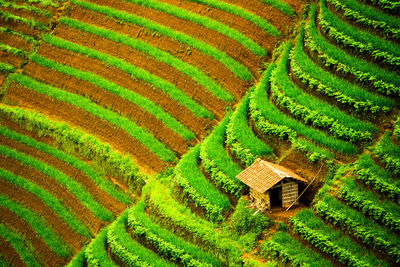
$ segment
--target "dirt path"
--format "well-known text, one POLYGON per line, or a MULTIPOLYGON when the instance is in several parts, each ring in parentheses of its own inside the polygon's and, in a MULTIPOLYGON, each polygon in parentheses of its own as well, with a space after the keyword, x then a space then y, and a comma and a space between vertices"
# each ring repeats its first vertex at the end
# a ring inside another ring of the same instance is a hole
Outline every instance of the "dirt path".
POLYGON ((155 171, 159 171, 163 169, 165 163, 161 161, 158 157, 126 132, 119 128, 89 113, 84 111, 76 106, 65 103, 23 87, 17 84, 15 84, 8 89, 8 102, 15 103, 24 108, 34 109, 43 113, 52 118, 56 117, 59 120, 66 122, 84 129, 89 133, 110 144, 117 150, 131 154, 138 162, 142 166, 148 166, 155 171))
POLYGON ((31 193, 4 180, 0 179, 0 191, 9 198, 16 202, 17 202, 29 209, 40 215, 48 224, 52 226, 58 236, 62 237, 63 240, 72 247, 75 254, 81 249, 82 245, 86 238, 78 234, 62 219, 48 206, 43 202, 38 197, 31 193))

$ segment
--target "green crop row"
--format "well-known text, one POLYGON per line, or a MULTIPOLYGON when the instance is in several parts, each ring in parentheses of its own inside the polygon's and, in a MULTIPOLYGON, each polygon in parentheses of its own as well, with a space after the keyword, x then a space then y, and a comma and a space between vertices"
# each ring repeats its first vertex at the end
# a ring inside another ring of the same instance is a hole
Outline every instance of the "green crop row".
POLYGON ((237 42, 258 56, 263 57, 267 56, 267 51, 262 47, 249 38, 238 31, 232 28, 213 19, 203 16, 197 14, 185 9, 156 0, 124 0, 130 2, 150 8, 160 11, 184 20, 187 20, 224 35, 237 42))
POLYGON ((84 1, 78 0, 71 0, 71 3, 78 5, 84 8, 98 12, 119 20, 138 25, 144 28, 161 34, 176 40, 182 43, 192 47, 213 58, 220 62, 237 76, 243 80, 248 81, 252 80, 252 75, 246 67, 236 61, 225 53, 208 44, 183 33, 173 30, 155 22, 144 18, 105 6, 98 5, 84 1))
POLYGON ((24 57, 24 58, 28 57, 28 53, 25 50, 18 48, 13 47, 6 44, 0 43, 0 51, 6 52, 19 57, 24 57))
POLYGON ((290 266, 301 266, 318 267, 322 266, 331 267, 333 266, 330 261, 326 260, 322 258, 321 254, 315 252, 305 247, 299 242, 292 238, 288 233, 284 232, 278 232, 272 236, 269 240, 264 242, 261 246, 261 253, 264 257, 268 255, 277 256, 284 262, 290 262, 290 266))
POLYGON ((329 10, 326 5, 326 0, 321 0, 319 18, 321 29, 333 40, 338 43, 352 48, 361 53, 368 53, 377 60, 386 63, 395 67, 400 65, 400 47, 395 44, 379 38, 374 35, 356 28, 342 21, 329 10))
POLYGON ((97 202, 93 199, 91 195, 78 183, 70 177, 66 176, 65 174, 51 166, 30 156, 7 147, 0 144, 0 154, 12 158, 45 174, 57 181, 67 189, 86 207, 97 217, 102 220, 107 221, 113 221, 113 215, 97 202))
POLYGON ((400 11, 400 3, 399 1, 391 0, 364 0, 362 1, 368 2, 372 4, 385 10, 394 12, 395 13, 399 11, 400 11))
MULTIPOLYGON (((290 45, 288 45, 285 50, 277 67, 271 78, 271 92, 276 102, 281 106, 287 109, 293 116, 298 117, 306 123, 310 123, 314 126, 325 128, 337 137, 349 140, 353 142, 362 141, 367 141, 371 140, 371 132, 377 131, 376 127, 369 123, 362 122, 348 115, 339 109, 331 106, 310 95, 306 94, 291 82, 287 70, 287 64, 289 57, 290 45)), ((297 50, 301 49, 302 35, 302 30, 296 47, 292 52, 291 57, 298 52, 297 50)))
POLYGON ((48 29, 48 27, 42 23, 35 20, 22 17, 16 15, 6 11, 0 11, 0 18, 1 18, 6 21, 10 20, 18 23, 22 23, 25 24, 31 28, 36 29, 42 31, 44 31, 48 29))
POLYGON ((44 143, 39 142, 28 136, 18 133, 6 128, 0 126, 0 134, 9 138, 13 139, 14 141, 22 143, 40 151, 44 152, 62 161, 63 161, 81 171, 94 182, 96 183, 96 185, 119 201, 125 204, 130 204, 129 197, 117 190, 115 188, 113 184, 105 178, 100 176, 93 168, 83 161, 44 143))
POLYGON ((280 0, 260 0, 275 8, 279 10, 283 13, 285 14, 293 17, 295 14, 294 10, 292 8, 287 2, 280 0))
POLYGON ((205 209, 209 218, 213 221, 223 221, 222 213, 231 208, 229 200, 222 194, 210 183, 206 179, 201 172, 198 165, 200 150, 200 145, 197 146, 188 151, 186 155, 180 160, 174 171, 176 183, 182 188, 184 192, 188 194, 195 204, 205 209))
POLYGON ((360 181, 367 185, 371 186, 378 192, 384 194, 395 201, 400 201, 400 182, 392 177, 392 175, 380 167, 376 165, 370 156, 364 153, 354 164, 354 170, 355 178, 360 181))
MULTIPOLYGON (((268 81, 261 80, 261 82, 252 94, 250 102, 250 114, 257 124, 264 124, 264 126, 259 125, 260 129, 264 128, 264 132, 284 138, 295 139, 298 133, 299 134, 314 142, 325 146, 328 148, 341 153, 348 154, 352 154, 357 153, 357 148, 353 145, 347 142, 335 138, 315 129, 307 127, 303 124, 296 120, 287 116, 276 108, 270 101, 267 96, 268 81), (266 124, 261 122, 266 120, 267 120, 266 124), (277 125, 279 127, 274 127, 273 125, 277 125)), ((272 69, 267 72, 273 71, 272 69)))
POLYGON ((70 255, 71 248, 55 233, 53 228, 38 214, 35 213, 29 209, 26 208, 22 205, 10 199, 4 195, 0 193, 0 206, 4 208, 9 210, 30 225, 35 232, 49 247, 55 254, 63 258, 68 258, 70 255))
POLYGON ((194 133, 188 129, 174 118, 157 105, 143 96, 123 87, 92 73, 79 70, 53 61, 35 54, 34 54, 29 58, 37 64, 60 72, 91 83, 103 89, 119 96, 141 107, 148 112, 153 115, 162 122, 169 128, 184 138, 190 140, 194 138, 194 133))
POLYGON ((158 61, 162 62, 176 69, 191 78, 218 98, 225 101, 232 101, 233 99, 230 93, 225 90, 212 79, 196 67, 185 62, 162 50, 150 45, 147 43, 113 31, 98 27, 65 17, 61 17, 59 21, 64 24, 70 27, 91 33, 98 36, 103 37, 130 47, 149 55, 158 61))
POLYGON ((192 213, 189 209, 181 205, 172 199, 170 191, 167 188, 157 181, 153 181, 147 184, 143 189, 144 198, 148 207, 154 210, 150 213, 156 213, 155 219, 163 221, 164 224, 168 224, 168 227, 175 232, 177 228, 179 228, 193 236, 194 241, 197 243, 201 241, 206 249, 218 257, 223 259, 224 262, 234 265, 241 262, 240 257, 242 253, 238 245, 233 240, 218 232, 215 229, 212 223, 200 218, 192 213))
POLYGON ((240 173, 241 169, 233 161, 228 154, 223 146, 226 128, 229 121, 230 115, 226 115, 224 119, 220 123, 206 139, 202 142, 200 150, 200 157, 204 166, 204 170, 210 174, 210 176, 218 187, 229 193, 239 196, 242 189, 241 183, 236 179, 236 175, 240 173))
POLYGON ((108 230, 107 237, 107 241, 110 247, 112 252, 128 266, 175 266, 168 262, 152 251, 144 247, 130 236, 126 229, 128 218, 128 209, 114 222, 110 226, 108 230))
MULTIPOLYGON (((20 235, 16 233, 6 226, 2 224, 0 224, 0 237, 1 237, 9 243, 14 249, 24 263, 28 266, 37 267, 41 266, 35 258, 35 257, 30 250, 26 247, 26 243, 27 241, 20 235)), ((5 264, 2 266, 11 266, 6 264, 5 264)), ((1 266, 1 261, 0 264, 1 266)))
POLYGON ((121 70, 150 84, 170 95, 172 99, 176 100, 179 103, 186 107, 196 115, 205 118, 212 118, 213 114, 195 101, 183 92, 175 87, 174 85, 156 76, 121 59, 100 52, 96 50, 67 41, 51 35, 46 34, 42 37, 44 41, 54 46, 71 51, 96 59, 121 70))
POLYGON ((19 5, 13 2, 6 1, 4 0, 0 0, 0 5, 1 7, 13 9, 18 10, 22 10, 43 15, 47 17, 51 17, 51 13, 46 10, 43 10, 34 6, 23 4, 24 5, 19 5))
POLYGON ((36 196, 46 204, 50 208, 75 231, 81 235, 90 239, 91 235, 88 230, 79 220, 76 215, 70 212, 68 208, 64 207, 62 203, 53 195, 34 183, 28 180, 0 168, 0 175, 1 179, 5 180, 17 186, 26 190, 36 196))
POLYGON ((388 266, 381 261, 378 261, 375 257, 359 245, 338 231, 335 230, 324 224, 324 222, 319 218, 315 216, 311 210, 306 209, 299 212, 289 221, 292 223, 294 231, 307 241, 323 252, 331 256, 339 262, 347 266, 388 266))
POLYGON ((9 73, 10 73, 15 71, 15 67, 12 65, 5 63, 0 62, 0 72, 9 73))
POLYGON ((71 128, 68 124, 60 122, 53 121, 34 111, 30 110, 25 110, 17 107, 13 107, 1 104, 0 109, 2 116, 17 123, 22 127, 41 136, 46 136, 54 139, 61 149, 74 155, 78 150, 80 155, 89 160, 93 160, 101 166, 105 172, 111 176, 118 176, 126 181, 126 183, 139 190, 144 184, 144 180, 137 167, 132 161, 129 156, 123 156, 112 149, 110 145, 101 141, 92 135, 88 134, 77 128, 71 128))
MULTIPOLYGON (((106 250, 108 226, 104 228, 100 230, 100 231, 88 246, 84 250, 84 254, 87 266, 94 267, 116 267, 117 265, 110 259, 106 250)), ((71 264, 75 262, 74 260, 67 266, 72 267, 76 267, 71 264)))
POLYGON ((145 215, 144 211, 145 206, 144 202, 140 202, 134 210, 134 212, 132 208, 129 212, 128 219, 128 226, 132 228, 132 233, 138 237, 139 239, 143 239, 156 249, 157 253, 163 256, 169 260, 178 264, 182 264, 184 266, 212 266, 206 263, 203 263, 194 258, 191 254, 189 254, 183 249, 170 242, 165 240, 157 234, 136 218, 136 213, 142 214, 142 219, 145 215))
POLYGON ((377 145, 373 148, 373 152, 381 162, 385 164, 386 168, 387 169, 391 172, 396 175, 400 174, 400 148, 394 144, 392 142, 390 138, 391 134, 387 131, 384 136, 377 145))
POLYGON ((357 209, 364 214, 370 217, 379 223, 380 223, 395 231, 399 232, 400 228, 400 208, 396 205, 387 201, 381 202, 380 196, 369 191, 362 189, 362 187, 357 186, 353 179, 342 180, 343 184, 340 188, 340 198, 342 199, 350 206, 357 209))
POLYGON ((55 7, 59 7, 59 2, 63 2, 65 0, 22 0, 23 2, 32 3, 37 3, 41 5, 46 7, 48 6, 55 7))
POLYGON ((378 250, 385 255, 391 256, 396 262, 400 262, 400 240, 389 230, 385 229, 369 219, 368 219, 358 212, 342 204, 331 196, 328 195, 324 196, 322 201, 317 202, 314 207, 317 213, 324 218, 335 225, 337 225, 345 231, 358 239, 365 244, 378 250))
POLYGON ((276 37, 280 37, 280 32, 272 25, 269 22, 253 13, 250 12, 236 5, 217 0, 188 0, 190 1, 203 4, 235 15, 243 18, 253 23, 265 31, 265 32, 270 34, 276 37))
POLYGON ((311 5, 310 18, 305 34, 305 44, 307 48, 321 59, 326 67, 333 67, 336 72, 340 72, 344 74, 350 74, 354 76, 356 80, 364 84, 371 86, 383 95, 400 95, 400 78, 396 75, 390 72, 384 70, 371 63, 357 57, 351 55, 333 45, 324 38, 319 32, 315 24, 316 10, 316 5, 311 5))
MULTIPOLYGON (((299 38, 297 45, 294 51, 291 55, 291 66, 293 71, 300 79, 304 83, 326 95, 333 98, 340 103, 350 105, 358 112, 364 111, 376 114, 380 112, 387 112, 395 106, 395 102, 388 98, 373 94, 357 86, 352 84, 346 80, 337 77, 328 72, 324 71, 307 56, 304 51, 302 42, 303 38, 299 38)), ((302 30, 300 36, 303 37, 302 30)))
POLYGON ((252 90, 250 90, 242 99, 240 103, 235 111, 231 117, 226 129, 226 144, 230 146, 230 151, 240 160, 243 165, 247 167, 251 165, 258 157, 267 155, 271 156, 273 154, 273 150, 266 144, 256 136, 250 128, 248 124, 247 117, 247 112, 249 107, 250 97, 252 90))
POLYGON ((398 116, 394 125, 394 128, 393 133, 397 140, 400 139, 400 116, 398 116))
POLYGON ((141 143, 156 155, 162 160, 172 162, 176 161, 175 154, 162 143, 146 130, 140 127, 134 122, 94 103, 89 99, 82 96, 65 91, 37 81, 27 76, 19 74, 13 74, 8 77, 14 81, 28 88, 51 97, 58 100, 78 107, 99 118, 119 127, 141 143))
POLYGON ((21 32, 17 31, 14 30, 9 27, 0 27, 0 33, 8 34, 16 36, 29 43, 36 44, 37 42, 37 40, 33 37, 25 34, 21 32))
POLYGON ((342 10, 346 17, 366 26, 371 27, 386 34, 388 36, 396 39, 400 39, 400 19, 386 14, 374 8, 362 4, 355 0, 327 0, 338 10, 342 10))

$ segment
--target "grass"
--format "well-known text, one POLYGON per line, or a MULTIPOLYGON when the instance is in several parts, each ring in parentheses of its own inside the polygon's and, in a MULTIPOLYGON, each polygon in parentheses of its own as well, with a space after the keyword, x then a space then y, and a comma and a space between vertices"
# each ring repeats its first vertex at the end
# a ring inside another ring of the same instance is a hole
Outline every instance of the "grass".
MULTIPOLYGON (((111 259, 108 255, 107 251, 106 250, 107 234, 109 226, 100 230, 95 239, 93 239, 91 243, 86 247, 85 251, 85 255, 86 263, 88 266, 111 267, 115 267, 117 266, 111 259)), ((71 267, 75 267, 70 264, 69 266, 71 267)), ((75 262, 74 259, 72 262, 76 263, 75 262)))
POLYGON ((216 258, 210 255, 197 246, 190 243, 180 238, 173 233, 169 231, 157 224, 152 221, 148 216, 145 211, 145 204, 142 200, 129 210, 128 225, 131 218, 138 222, 149 231, 157 236, 166 242, 168 242, 174 246, 178 248, 183 250, 184 252, 205 264, 209 264, 211 266, 220 266, 221 264, 216 258))
MULTIPOLYGON (((388 98, 381 96, 373 94, 351 83, 344 79, 339 78, 335 76, 330 73, 325 71, 311 60, 306 54, 303 49, 302 37, 304 35, 300 33, 300 37, 295 48, 294 53, 294 57, 299 65, 301 66, 302 70, 310 75, 325 85, 333 89, 334 91, 339 92, 356 100, 356 101, 369 102, 376 106, 383 107, 388 107, 392 108, 395 107, 395 102, 388 98)), ((347 121, 351 120, 349 115, 347 117, 347 121)), ((371 130, 374 128, 369 125, 369 129, 371 130)), ((353 123, 357 119, 352 119, 353 123)), ((365 123, 364 127, 368 125, 365 123)), ((357 124, 360 125, 360 122, 357 124)))
POLYGON ((195 66, 189 64, 170 54, 150 45, 147 43, 113 31, 98 27, 65 17, 60 18, 60 22, 70 27, 91 33, 98 36, 109 39, 135 49, 149 55, 158 61, 162 62, 178 70, 191 78, 218 98, 224 101, 232 101, 233 99, 232 95, 224 89, 213 80, 195 66))
MULTIPOLYGON (((16 233, 9 228, 3 224, 0 224, 0 236, 10 244, 14 249, 17 253, 21 259, 27 266, 37 267, 41 266, 40 265, 35 258, 31 251, 26 247, 26 243, 27 241, 22 236, 17 233, 16 233)), ((10 266, 6 264, 5 265, 1 265, 2 263, 0 260, 0 265, 2 266, 10 266)))
POLYGON ((49 247, 55 254, 63 258, 68 258, 70 255, 70 249, 67 244, 57 235, 49 224, 42 218, 37 214, 26 208, 22 205, 16 202, 1 194, 0 195, 0 206, 9 210, 32 227, 35 232, 49 247))
POLYGON ((75 4, 87 9, 101 13, 113 18, 126 22, 137 25, 166 36, 196 49, 220 62, 239 78, 245 81, 250 81, 253 79, 251 73, 248 68, 234 60, 234 59, 218 49, 208 44, 190 36, 162 25, 150 20, 131 14, 105 6, 97 5, 89 2, 78 0, 71 0, 71 3, 75 4))
POLYGON ((24 189, 38 197, 41 200, 50 208, 75 231, 81 235, 91 239, 91 235, 86 227, 80 222, 78 218, 65 207, 63 205, 56 197, 34 183, 28 180, 0 168, 0 175, 1 179, 5 180, 19 187, 24 189))
POLYGON ((188 0, 190 1, 199 3, 210 6, 214 8, 219 9, 228 13, 230 13, 243 18, 253 23, 265 31, 265 32, 270 34, 276 37, 280 37, 280 32, 272 25, 269 22, 262 18, 238 6, 224 2, 225 1, 213 0, 188 0))
POLYGON ((32 157, 22 153, 10 148, 0 145, 0 153, 5 156, 12 158, 45 174, 57 181, 79 199, 79 201, 93 213, 97 217, 102 220, 107 221, 113 221, 113 215, 109 212, 102 206, 94 200, 90 194, 79 184, 70 177, 67 176, 58 170, 32 157))
POLYGON ((197 14, 179 7, 162 2, 154 0, 125 0, 130 2, 150 8, 163 12, 184 20, 187 20, 224 35, 237 42, 249 50, 253 53, 258 56, 263 57, 267 56, 267 52, 264 48, 257 44, 252 40, 238 31, 233 29, 228 26, 217 21, 197 14))
POLYGON ((34 53, 30 58, 32 61, 40 65, 60 72, 64 74, 69 75, 81 80, 89 82, 97 86, 137 105, 156 117, 156 118, 162 122, 169 128, 176 133, 187 140, 194 139, 195 136, 193 132, 188 129, 173 117, 156 104, 144 97, 126 88, 120 86, 110 81, 92 73, 79 70, 70 66, 64 65, 40 56, 34 53))
POLYGON ((270 5, 279 10, 283 13, 292 17, 296 14, 295 13, 291 6, 287 3, 281 0, 260 0, 270 5))
POLYGON ((0 71, 6 73, 10 73, 15 71, 15 67, 12 65, 5 63, 0 62, 0 71))
POLYGON ((204 118, 213 118, 213 114, 195 101, 183 92, 175 87, 174 85, 156 76, 121 59, 105 54, 93 49, 70 42, 51 35, 46 34, 42 37, 44 41, 54 46, 71 51, 96 59, 103 62, 107 65, 109 65, 119 69, 135 77, 144 81, 166 93, 173 99, 187 108, 195 115, 204 118))
POLYGON ((106 192, 111 196, 121 202, 125 204, 130 204, 129 197, 119 191, 115 188, 114 184, 108 181, 107 178, 102 177, 91 167, 83 161, 79 159, 65 153, 51 146, 44 143, 39 142, 34 139, 30 137, 16 132, 1 126, 0 127, 0 134, 17 142, 22 143, 42 152, 46 153, 68 164, 81 171, 100 187, 100 188, 106 192))
POLYGON ((98 105, 86 98, 79 95, 73 94, 37 81, 27 76, 19 74, 11 74, 10 79, 28 88, 49 96, 60 101, 76 106, 99 118, 119 127, 124 130, 130 135, 141 143, 161 159, 160 160, 174 162, 176 159, 174 153, 152 135, 132 121, 98 105))

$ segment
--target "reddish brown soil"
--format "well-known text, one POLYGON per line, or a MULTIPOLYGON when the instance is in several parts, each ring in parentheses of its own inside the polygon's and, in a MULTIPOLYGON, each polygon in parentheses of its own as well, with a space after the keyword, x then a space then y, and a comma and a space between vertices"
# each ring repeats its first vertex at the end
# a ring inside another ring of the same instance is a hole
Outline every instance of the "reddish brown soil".
POLYGON ((190 52, 187 50, 189 47, 171 38, 165 36, 161 36, 157 33, 136 25, 127 23, 121 24, 116 22, 115 20, 100 13, 95 12, 76 6, 70 16, 75 19, 120 33, 148 43, 153 46, 158 48, 200 69, 210 77, 218 82, 238 99, 240 99, 249 86, 250 85, 237 77, 224 65, 210 56, 204 54, 198 50, 190 47, 190 52))
POLYGON ((11 158, 7 158, 0 154, 0 168, 2 168, 26 179, 36 184, 55 196, 62 201, 65 205, 69 207, 72 212, 90 229, 95 233, 104 226, 104 223, 94 216, 92 212, 82 204, 79 200, 57 181, 35 169, 29 167, 11 158))
POLYGON ((111 144, 116 150, 128 152, 138 161, 140 166, 148 166, 155 171, 160 171, 166 165, 158 157, 126 132, 121 129, 102 120, 97 117, 74 106, 25 88, 18 84, 15 84, 8 89, 8 101, 12 103, 17 103, 19 106, 36 110, 45 114, 51 118, 55 117, 61 120, 80 127, 104 141, 111 144))
MULTIPOLYGON (((107 2, 107 5, 116 9, 142 16, 165 26, 184 33, 206 42, 223 51, 239 62, 247 66, 251 71, 255 77, 258 77, 257 71, 260 66, 262 59, 251 52, 240 44, 224 35, 201 26, 187 20, 183 20, 159 11, 141 6, 132 3, 117 1, 116 0, 107 2)), ((93 2, 104 6, 104 2, 100 0, 89 0, 93 2)))
POLYGON ((31 49, 32 45, 19 37, 11 34, 1 33, 0 34, 0 42, 4 44, 6 44, 13 47, 22 49, 26 51, 28 51, 31 49))
POLYGON ((33 229, 29 224, 14 213, 4 207, 0 206, 0 222, 4 224, 10 228, 14 230, 25 237, 25 240, 27 240, 33 245, 35 253, 39 255, 39 256, 47 266, 58 266, 65 265, 68 259, 64 259, 55 254, 33 229))
POLYGON ((174 5, 197 14, 210 18, 228 26, 231 28, 236 30, 245 35, 261 46, 270 50, 277 39, 266 32, 265 32, 259 27, 253 23, 243 18, 221 10, 202 4, 189 1, 173 0, 159 0, 168 4, 174 5))
POLYGON ((92 84, 58 72, 41 66, 34 63, 28 63, 24 69, 24 72, 28 73, 29 76, 58 88, 62 88, 69 92, 83 96, 89 99, 93 102, 105 108, 110 108, 115 112, 121 112, 124 116, 129 118, 139 125, 139 126, 147 128, 155 137, 180 155, 186 153, 186 145, 194 143, 186 141, 176 133, 169 128, 155 117, 138 106, 129 101, 119 97, 115 94, 109 92, 92 84))
POLYGON ((4 260, 8 263, 13 266, 27 266, 27 264, 23 262, 19 255, 16 251, 11 245, 11 244, 6 241, 5 239, 0 236, 0 254, 4 260))
POLYGON ((0 62, 9 64, 15 66, 13 67, 18 67, 20 66, 23 59, 17 56, 15 56, 9 53, 3 52, 5 51, 0 51, 0 62))
POLYGON ((78 234, 67 225, 52 209, 43 202, 38 197, 31 193, 4 180, 0 180, 0 188, 1 192, 9 198, 31 210, 38 214, 54 229, 56 234, 61 237, 68 244, 71 246, 76 254, 79 251, 82 245, 82 242, 86 240, 86 238, 78 234))
POLYGON ((104 207, 113 213, 118 214, 123 211, 126 207, 124 204, 120 203, 112 197, 102 190, 94 183, 92 179, 85 175, 84 173, 63 161, 62 161, 47 154, 32 148, 21 143, 16 142, 13 140, 0 135, 0 143, 4 145, 8 146, 25 154, 29 155, 59 170, 68 176, 72 178, 86 189, 96 201, 100 203, 104 207))
POLYGON ((22 9, 18 9, 6 8, 0 7, 0 8, 2 11, 6 11, 18 16, 29 19, 33 19, 44 24, 45 25, 47 25, 49 21, 50 20, 43 15, 38 13, 27 11, 22 9))
POLYGON ((26 24, 18 23, 20 22, 15 22, 12 20, 4 21, 6 20, 0 20, 0 26, 4 27, 8 27, 15 31, 21 32, 27 35, 36 35, 40 32, 39 31, 28 27, 26 24))
POLYGON ((194 117, 193 113, 166 94, 159 89, 153 88, 141 81, 132 79, 130 75, 114 67, 106 66, 99 61, 65 50, 49 46, 46 44, 39 49, 40 56, 41 55, 58 62, 67 65, 86 71, 91 72, 115 83, 123 87, 142 95, 157 104, 190 129, 198 136, 202 136, 204 133, 204 129, 209 122, 208 120, 194 117))
POLYGON ((164 63, 154 60, 150 57, 136 50, 109 40, 84 32, 73 29, 62 25, 57 28, 56 34, 57 36, 75 43, 89 47, 118 58, 123 58, 123 60, 133 65, 143 69, 169 82, 179 89, 183 91, 197 102, 208 108, 212 111, 217 110, 222 110, 226 104, 211 94, 209 91, 198 84, 193 80, 176 69, 164 63))

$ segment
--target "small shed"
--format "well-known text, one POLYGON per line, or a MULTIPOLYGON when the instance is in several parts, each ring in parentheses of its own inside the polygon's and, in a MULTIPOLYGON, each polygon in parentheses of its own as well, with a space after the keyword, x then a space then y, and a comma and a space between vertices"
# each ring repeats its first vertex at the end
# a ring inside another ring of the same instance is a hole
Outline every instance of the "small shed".
POLYGON ((259 159, 257 159, 253 164, 236 176, 241 181, 250 187, 250 197, 257 208, 263 210, 271 208, 271 202, 278 202, 282 201, 282 207, 288 207, 298 198, 298 183, 307 183, 309 182, 289 169, 279 165, 259 159), (279 198, 277 199, 270 199, 272 198, 279 198))

